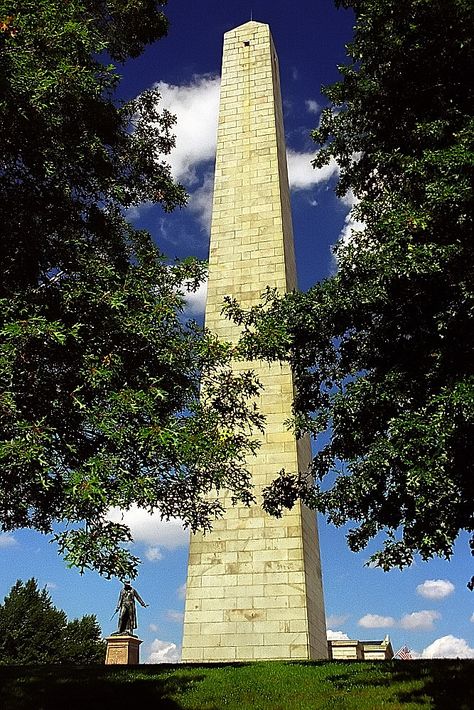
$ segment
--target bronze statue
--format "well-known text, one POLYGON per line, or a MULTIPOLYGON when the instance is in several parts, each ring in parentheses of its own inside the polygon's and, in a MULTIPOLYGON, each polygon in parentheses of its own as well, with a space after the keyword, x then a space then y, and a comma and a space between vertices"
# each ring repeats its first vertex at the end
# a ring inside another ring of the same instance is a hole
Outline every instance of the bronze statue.
POLYGON ((150 606, 144 602, 136 590, 131 585, 130 581, 126 580, 119 596, 115 613, 119 612, 118 629, 117 634, 129 634, 134 635, 133 632, 137 627, 137 619, 135 599, 144 607, 150 606))

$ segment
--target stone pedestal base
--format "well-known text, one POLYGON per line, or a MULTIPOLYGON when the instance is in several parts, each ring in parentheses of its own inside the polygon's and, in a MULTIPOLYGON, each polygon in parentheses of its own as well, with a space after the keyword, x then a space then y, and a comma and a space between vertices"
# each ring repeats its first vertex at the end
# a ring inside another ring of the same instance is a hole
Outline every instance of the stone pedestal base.
POLYGON ((139 664, 139 647, 142 642, 138 637, 125 634, 117 634, 106 637, 107 647, 105 664, 115 664, 132 665, 139 664))

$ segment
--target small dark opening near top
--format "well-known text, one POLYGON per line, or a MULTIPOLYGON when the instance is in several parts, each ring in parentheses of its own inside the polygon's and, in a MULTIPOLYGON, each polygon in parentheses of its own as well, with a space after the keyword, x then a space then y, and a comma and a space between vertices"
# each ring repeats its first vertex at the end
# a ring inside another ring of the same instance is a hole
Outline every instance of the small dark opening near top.
POLYGON ((250 46, 250 41, 244 41, 244 46, 250 46))

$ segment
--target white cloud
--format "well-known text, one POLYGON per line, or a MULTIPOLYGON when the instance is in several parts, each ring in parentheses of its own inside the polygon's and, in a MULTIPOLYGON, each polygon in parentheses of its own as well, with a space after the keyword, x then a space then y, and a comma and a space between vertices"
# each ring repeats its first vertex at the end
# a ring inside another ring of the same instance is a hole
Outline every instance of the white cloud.
POLYGON ((196 217, 204 231, 209 235, 210 231, 212 209, 212 205, 214 182, 214 172, 207 172, 204 177, 202 184, 190 195, 188 203, 188 208, 196 217))
POLYGON ((170 621, 177 623, 182 623, 184 616, 183 612, 182 612, 175 610, 168 610, 166 613, 166 618, 170 621))
POLYGON ((183 599, 185 599, 186 595, 186 583, 183 583, 177 590, 177 594, 178 598, 183 599))
POLYGON ((425 659, 438 658, 474 658, 474 648, 471 648, 465 640, 451 635, 447 635, 437 639, 424 649, 421 654, 421 657, 425 659))
POLYGON ((330 640, 349 640, 350 637, 342 631, 327 629, 327 639, 330 640))
POLYGON ((348 620, 349 616, 348 614, 341 614, 339 615, 335 614, 331 614, 326 617, 326 627, 330 627, 342 625, 348 620))
POLYGON ((359 232, 363 231, 365 227, 364 223, 356 219, 354 215, 353 209, 360 201, 353 193, 350 189, 341 199, 341 201, 349 210, 345 218, 344 224, 338 239, 345 243, 349 242, 354 236, 353 232, 359 232))
POLYGON ((311 152, 298 153, 288 148, 287 153, 287 160, 290 188, 294 190, 304 190, 312 188, 315 185, 327 181, 333 177, 337 176, 339 172, 339 168, 335 160, 331 159, 330 163, 324 167, 315 169, 311 166, 311 161, 314 160, 315 154, 311 152))
POLYGON ((58 587, 59 586, 55 583, 56 582, 48 581, 44 584, 44 586, 48 591, 57 589, 58 587))
POLYGON ((175 643, 155 639, 151 645, 151 651, 146 663, 150 664, 169 663, 176 663, 180 661, 181 655, 181 650, 175 643))
POLYGON ((4 534, 0 534, 0 549, 2 548, 6 548, 14 546, 18 544, 16 539, 15 539, 13 535, 6 533, 4 534))
MULTIPOLYGON (((176 140, 176 145, 165 159, 170 165, 173 176, 189 186, 195 186, 198 178, 197 167, 214 160, 216 147, 220 84, 220 76, 204 74, 194 76, 189 83, 182 85, 174 85, 159 81, 155 86, 161 94, 160 107, 166 108, 176 116, 177 121, 173 129, 176 140)), ((304 190, 326 181, 338 174, 338 167, 334 159, 330 164, 319 169, 314 169, 310 165, 315 153, 299 153, 288 149, 287 157, 290 182, 290 188, 297 190, 304 190)), ((189 210, 194 213, 205 230, 209 230, 213 185, 213 172, 208 170, 201 185, 191 193, 189 200, 189 210)), ((305 102, 307 110, 311 113, 316 113, 321 109, 315 100, 309 99, 305 102)))
POLYGON ((136 506, 132 506, 129 511, 122 511, 118 508, 110 509, 108 517, 114 522, 118 522, 123 523, 130 528, 134 541, 144 543, 151 547, 160 547, 172 550, 186 545, 189 540, 189 530, 184 530, 181 519, 161 520, 159 513, 150 514, 149 512, 136 506))
POLYGON ((380 628, 397 626, 407 630, 428 630, 433 628, 435 621, 441 618, 441 614, 433 610, 424 610, 405 614, 398 622, 392 616, 383 616, 375 614, 367 614, 358 620, 358 625, 365 628, 380 628))
POLYGON ((367 628, 378 628, 393 627, 395 624, 395 619, 390 616, 383 616, 375 614, 366 614, 358 621, 358 625, 367 628))
POLYGON ((207 280, 201 283, 196 291, 183 291, 186 302, 186 313, 195 316, 204 314, 205 310, 207 295, 207 280))
POLYGON ((176 139, 176 146, 165 159, 171 166, 172 173, 175 178, 189 184, 193 184, 196 180, 196 165, 214 159, 215 154, 220 84, 220 77, 213 75, 195 75, 189 84, 180 86, 159 82, 155 85, 161 95, 160 108, 166 108, 177 117, 177 122, 173 129, 176 139))
POLYGON ((180 237, 176 233, 174 229, 170 224, 166 217, 160 217, 155 223, 155 230, 156 236, 158 236, 161 242, 167 242, 175 246, 180 243, 180 237))
POLYGON ((163 559, 163 555, 159 547, 153 546, 149 547, 148 547, 145 553, 146 558, 150 561, 158 561, 162 559, 163 559))
POLYGON ((426 598, 433 599, 442 599, 453 593, 455 588, 453 584, 448 580, 437 579, 439 580, 427 580, 415 588, 418 594, 426 598))
POLYGON ((473 613, 470 618, 470 620, 473 624, 474 622, 474 613, 473 613))
POLYGON ((321 109, 320 105, 314 100, 310 99, 309 99, 305 101, 305 103, 306 109, 308 113, 317 114, 318 114, 321 109))
POLYGON ((158 626, 156 624, 150 623, 149 626, 149 630, 155 633, 158 631, 158 626))
POLYGON ((346 243, 355 236, 355 233, 359 232, 363 232, 365 228, 365 224, 356 219, 353 215, 352 211, 350 211, 345 218, 344 225, 339 236, 340 240, 346 243))
POLYGON ((343 195, 340 199, 343 204, 349 208, 351 208, 360 202, 360 201, 354 194, 352 190, 353 189, 349 189, 344 196, 343 195))
POLYGON ((154 206, 152 202, 144 202, 138 205, 133 206, 125 210, 125 215, 127 219, 132 222, 136 222, 140 219, 154 206))
MULTIPOLYGON (((288 175, 290 189, 296 191, 308 190, 319 184, 326 182, 338 175, 339 169, 333 158, 329 164, 321 168, 313 168, 311 162, 316 155, 312 152, 305 152, 301 153, 288 149, 287 154, 288 175)), ((209 171, 205 174, 202 184, 190 194, 188 205, 189 210, 196 216, 202 228, 206 233, 210 232, 212 209, 212 203, 214 183, 214 173, 209 171)), ((315 206, 317 202, 313 200, 311 204, 315 206)))
MULTIPOLYGON (((198 185, 198 169, 214 160, 216 146, 220 85, 220 76, 206 75, 195 75, 189 83, 182 85, 174 85, 159 81, 155 86, 161 94, 160 108, 166 108, 177 117, 177 121, 173 129, 177 143, 169 155, 165 157, 170 166, 174 178, 184 183, 190 191, 188 209, 196 218, 204 231, 208 233, 210 226, 214 175, 208 164, 203 180, 198 185)), ((287 157, 290 186, 293 190, 306 190, 329 180, 338 174, 338 166, 333 159, 329 165, 314 170, 310 162, 314 159, 314 153, 288 150, 287 157)), ((316 101, 309 99, 305 102, 307 110, 311 113, 317 113, 320 109, 316 101)), ((148 206, 143 206, 130 211, 129 219, 138 219, 142 210, 146 210, 148 206)), ((172 242, 168 235, 160 235, 172 242)))
POLYGON ((422 610, 422 611, 410 613, 403 616, 400 621, 400 626, 405 629, 414 630, 427 630, 432 629, 436 620, 442 617, 439 612, 431 610, 422 610))

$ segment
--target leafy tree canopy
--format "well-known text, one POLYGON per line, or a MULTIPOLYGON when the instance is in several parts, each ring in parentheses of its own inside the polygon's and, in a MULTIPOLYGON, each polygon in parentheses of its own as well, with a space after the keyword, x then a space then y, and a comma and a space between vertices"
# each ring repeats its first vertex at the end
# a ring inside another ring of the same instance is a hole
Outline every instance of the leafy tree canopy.
POLYGON ((340 166, 339 195, 352 191, 356 204, 353 216, 363 223, 363 231, 336 245, 337 273, 304 293, 278 298, 269 291, 265 303, 247 314, 230 302, 228 311, 247 328, 243 344, 250 356, 287 359, 294 367, 297 389, 294 423, 297 431, 324 437, 311 467, 318 484, 313 488, 304 473, 284 472, 266 492, 266 509, 277 514, 299 496, 326 514, 336 526, 357 521, 347 535, 350 548, 358 552, 378 533, 384 536, 383 547, 370 559, 384 569, 411 564, 415 552, 425 559, 438 555, 449 558, 460 530, 474 530, 474 243, 472 237, 473 132, 471 79, 473 72, 472 3, 467 0, 363 0, 338 3, 356 10, 355 40, 348 46, 349 63, 341 68, 342 80, 324 90, 332 105, 323 111, 321 122, 312 137, 321 146, 314 164, 321 167, 334 157, 340 166))
POLYGON ((191 260, 169 264, 158 251, 148 233, 134 229, 126 220, 126 209, 146 201, 160 203, 166 211, 185 204, 185 190, 173 182, 164 158, 173 146, 173 116, 157 108, 159 97, 153 89, 124 104, 114 97, 119 77, 109 59, 120 61, 139 55, 146 44, 166 35, 167 22, 161 10, 165 0, 0 0, 0 228, 1 232, 0 335, 0 530, 28 527, 47 533, 59 522, 58 545, 70 565, 94 568, 105 575, 135 576, 137 560, 122 544, 131 538, 126 526, 108 521, 107 512, 112 505, 128 509, 133 503, 166 516, 180 516, 193 529, 206 528, 222 508, 209 492, 224 485, 238 500, 251 500, 245 456, 257 446, 247 434, 262 421, 248 402, 258 389, 249 373, 233 374, 228 369, 231 350, 183 319, 184 291, 196 288, 206 273, 204 264, 191 260), (207 395, 198 400, 201 386, 207 395))
POLYGON ((103 663, 105 655, 105 643, 101 638, 101 630, 94 615, 87 615, 69 622, 64 612, 55 608, 47 589, 39 590, 36 579, 32 578, 24 583, 18 580, 0 606, 0 665, 32 665, 58 663, 73 664, 84 664, 103 663))

